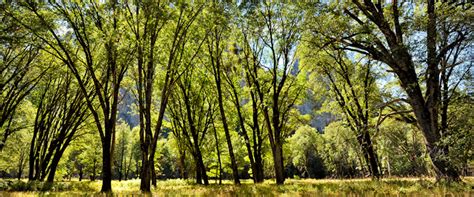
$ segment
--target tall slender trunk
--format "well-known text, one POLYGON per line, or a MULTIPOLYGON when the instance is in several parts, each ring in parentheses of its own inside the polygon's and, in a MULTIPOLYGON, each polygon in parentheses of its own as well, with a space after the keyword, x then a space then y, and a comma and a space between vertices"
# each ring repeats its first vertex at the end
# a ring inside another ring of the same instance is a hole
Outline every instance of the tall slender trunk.
MULTIPOLYGON (((263 142, 262 135, 259 124, 258 103, 258 99, 255 94, 254 91, 251 91, 250 94, 252 101, 252 118, 253 126, 252 124, 253 140, 254 159, 255 167, 254 176, 255 182, 260 183, 262 183, 264 180, 263 160, 262 153, 262 144, 263 142)), ((249 72, 246 72, 246 78, 250 85, 254 87, 254 82, 253 84, 249 72)))
MULTIPOLYGON (((233 173, 234 183, 236 184, 240 184, 238 169, 234 153, 230 134, 228 126, 226 117, 225 112, 222 95, 221 84, 220 80, 219 78, 218 80, 216 75, 216 81, 218 96, 218 101, 221 118, 222 123, 224 128, 227 145, 231 162, 231 166, 233 173)), ((220 75, 218 72, 217 75, 220 75)), ((216 71, 219 72, 221 71, 216 71)))
POLYGON ((21 166, 19 166, 17 178, 19 181, 21 179, 22 173, 23 170, 21 166))
POLYGON ((129 159, 127 163, 128 163, 127 166, 125 175, 127 180, 129 177, 129 175, 131 170, 130 168, 132 164, 133 152, 134 151, 130 150, 130 154, 129 159))
POLYGON ((231 167, 233 174, 234 184, 240 184, 239 175, 237 164, 235 157, 231 139, 229 128, 225 112, 223 101, 221 70, 221 53, 219 41, 220 41, 220 36, 217 29, 215 29, 215 38, 211 45, 210 43, 208 46, 214 77, 215 82, 217 91, 219 110, 224 130, 230 158, 231 162, 231 167), (215 49, 213 46, 215 42, 215 49))
POLYGON ((234 85, 230 84, 233 94, 235 101, 234 103, 237 110, 237 112, 239 120, 239 124, 241 128, 241 132, 243 137, 244 137, 244 142, 246 146, 247 152, 249 158, 252 171, 252 178, 255 184, 257 182, 256 175, 256 171, 257 171, 254 159, 254 155, 253 155, 249 137, 248 136, 247 131, 245 127, 245 121, 241 111, 240 100, 238 94, 234 85))
POLYGON ((23 170, 23 165, 24 159, 23 155, 20 159, 18 167, 18 172, 17 179, 20 180, 22 176, 23 170))
MULTIPOLYGON (((121 181, 123 176, 123 172, 124 168, 123 169, 124 161, 124 155, 125 147, 124 143, 125 143, 124 139, 121 139, 122 140, 121 147, 120 163, 119 174, 119 181, 121 181)), ((123 138, 123 136, 121 137, 123 138)))
POLYGON ((35 144, 37 135, 37 131, 36 128, 35 128, 31 142, 30 146, 29 157, 29 165, 28 178, 30 181, 34 180, 35 164, 35 144))
POLYGON ((213 123, 214 135, 215 139, 216 147, 218 162, 218 174, 219 184, 222 184, 222 166, 220 154, 221 154, 219 147, 219 143, 217 142, 219 142, 216 129, 214 124, 213 123))

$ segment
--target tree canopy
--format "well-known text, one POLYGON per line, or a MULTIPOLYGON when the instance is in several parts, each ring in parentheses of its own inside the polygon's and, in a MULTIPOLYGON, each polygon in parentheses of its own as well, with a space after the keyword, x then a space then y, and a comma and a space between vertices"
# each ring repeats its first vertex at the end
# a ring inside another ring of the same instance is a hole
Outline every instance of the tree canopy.
POLYGON ((102 192, 112 192, 112 180, 140 179, 140 190, 150 193, 151 186, 157 186, 157 179, 194 177, 195 183, 208 185, 212 180, 232 179, 236 185, 243 179, 250 179, 260 184, 267 178, 275 178, 276 184, 284 184, 286 178, 348 178, 369 176, 375 179, 390 176, 435 176, 437 180, 459 181, 473 161, 474 140, 473 79, 473 35, 474 7, 468 2, 426 0, 422 2, 398 1, 290 2, 240 2, 158 1, 150 0, 114 1, 23 1, 0 4, 0 135, 0 178, 23 178, 49 182, 76 177, 102 180, 102 192))

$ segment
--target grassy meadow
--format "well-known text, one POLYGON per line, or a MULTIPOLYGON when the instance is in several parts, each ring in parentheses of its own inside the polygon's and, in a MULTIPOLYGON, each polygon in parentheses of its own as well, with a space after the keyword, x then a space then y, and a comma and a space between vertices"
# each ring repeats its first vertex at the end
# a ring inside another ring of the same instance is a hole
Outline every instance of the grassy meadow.
MULTIPOLYGON (((222 185, 216 184, 213 179, 210 185, 206 186, 193 184, 191 180, 165 180, 157 182, 157 187, 152 189, 151 196, 261 196, 474 196, 474 177, 465 178, 463 183, 446 184, 442 183, 435 183, 433 179, 429 178, 390 178, 377 181, 369 179, 346 179, 342 180, 332 179, 314 180, 316 179, 290 179, 286 181, 284 185, 276 185, 273 180, 268 180, 261 184, 253 184, 251 180, 246 180, 240 185, 233 185, 231 181, 224 181, 222 185)), ((39 182, 27 183, 26 181, 6 180, 0 180, 0 196, 10 197, 21 196, 106 196, 100 192, 101 181, 80 181, 76 180, 60 182, 57 182, 52 185, 47 185, 39 182)), ((113 196, 130 196, 145 195, 139 191, 140 180, 128 180, 126 181, 113 181, 113 196)))

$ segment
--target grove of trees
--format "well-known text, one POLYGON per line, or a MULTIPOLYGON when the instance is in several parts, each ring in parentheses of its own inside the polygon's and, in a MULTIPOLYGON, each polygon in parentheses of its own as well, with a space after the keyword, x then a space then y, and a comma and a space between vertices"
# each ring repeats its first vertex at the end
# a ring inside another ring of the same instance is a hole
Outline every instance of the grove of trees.
POLYGON ((140 179, 140 191, 149 192, 159 179, 193 179, 199 185, 230 179, 237 185, 244 178, 259 184, 266 179, 275 179, 276 184, 284 184, 286 178, 339 178, 407 176, 434 176, 439 181, 460 181, 474 161, 474 111, 473 34, 474 8, 470 1, 384 1, 354 0, 345 2, 205 1, 163 1, 149 0, 65 1, 20 1, 0 3, 0 177, 51 182, 76 178, 102 181, 102 192, 112 192, 112 180, 140 179))

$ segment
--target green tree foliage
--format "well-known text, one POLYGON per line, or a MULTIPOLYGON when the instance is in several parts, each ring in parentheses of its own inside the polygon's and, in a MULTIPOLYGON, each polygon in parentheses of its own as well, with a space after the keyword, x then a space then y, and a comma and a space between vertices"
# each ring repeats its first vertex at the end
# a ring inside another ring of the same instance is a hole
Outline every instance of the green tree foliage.
POLYGON ((380 155, 380 161, 388 176, 396 175, 397 176, 421 176, 427 174, 427 156, 423 146, 422 136, 419 130, 414 125, 404 124, 399 121, 390 119, 382 124, 377 137, 378 141, 377 146, 378 144, 380 155))
POLYGON ((266 178, 274 178, 277 184, 284 184, 286 178, 339 178, 436 175, 438 179, 458 180, 473 161, 473 119, 472 40, 472 5, 467 3, 394 1, 306 2, 236 2, 158 1, 150 0, 114 1, 28 1, 0 3, 0 168, 0 177, 22 179, 28 171, 30 180, 101 179, 103 193, 112 191, 112 180, 140 179, 140 191, 150 192, 159 179, 176 178, 187 179, 194 178, 197 184, 224 183, 223 179, 232 179, 236 185, 244 178, 261 184, 266 178))
POLYGON ((39 48, 40 43, 24 28, 6 15, 2 14, 0 17, 2 20, 0 38, 0 69, 1 73, 0 84, 0 129, 1 133, 0 150, 1 152, 9 136, 15 132, 25 128, 25 124, 17 124, 15 119, 19 118, 15 115, 18 107, 21 106, 22 101, 28 96, 38 83, 44 73, 48 70, 48 66, 43 63, 49 60, 42 58, 39 48))
POLYGON ((297 129, 295 133, 288 140, 288 144, 291 144, 291 146, 287 145, 285 146, 292 148, 288 150, 289 157, 291 161, 297 168, 299 172, 298 176, 302 178, 322 178, 326 176, 325 167, 321 155, 324 155, 320 152, 325 150, 321 147, 323 143, 323 139, 319 133, 313 128, 308 126, 302 126, 297 129))
POLYGON ((318 4, 324 13, 317 9, 311 9, 308 16, 313 44, 322 47, 331 46, 337 50, 342 50, 367 55, 371 58, 387 65, 397 78, 401 87, 405 92, 406 100, 410 105, 426 141, 426 146, 433 164, 438 179, 445 179, 459 181, 459 174, 452 163, 444 157, 449 154, 449 147, 441 143, 443 137, 449 135, 447 129, 447 109, 449 105, 449 90, 455 82, 450 81, 450 71, 457 67, 470 72, 462 63, 457 64, 459 54, 465 54, 464 50, 469 51, 469 47, 465 48, 464 45, 472 46, 472 25, 466 22, 472 18, 471 5, 443 2, 437 3, 433 0, 429 0, 425 3, 401 2, 396 1, 389 3, 366 1, 353 1, 340 4, 334 3, 318 4), (458 13, 467 16, 467 20, 460 20, 458 13), (335 28, 324 28, 332 25, 335 28), (334 20, 326 20, 330 17, 334 20), (419 42, 421 36, 423 42, 419 42))

